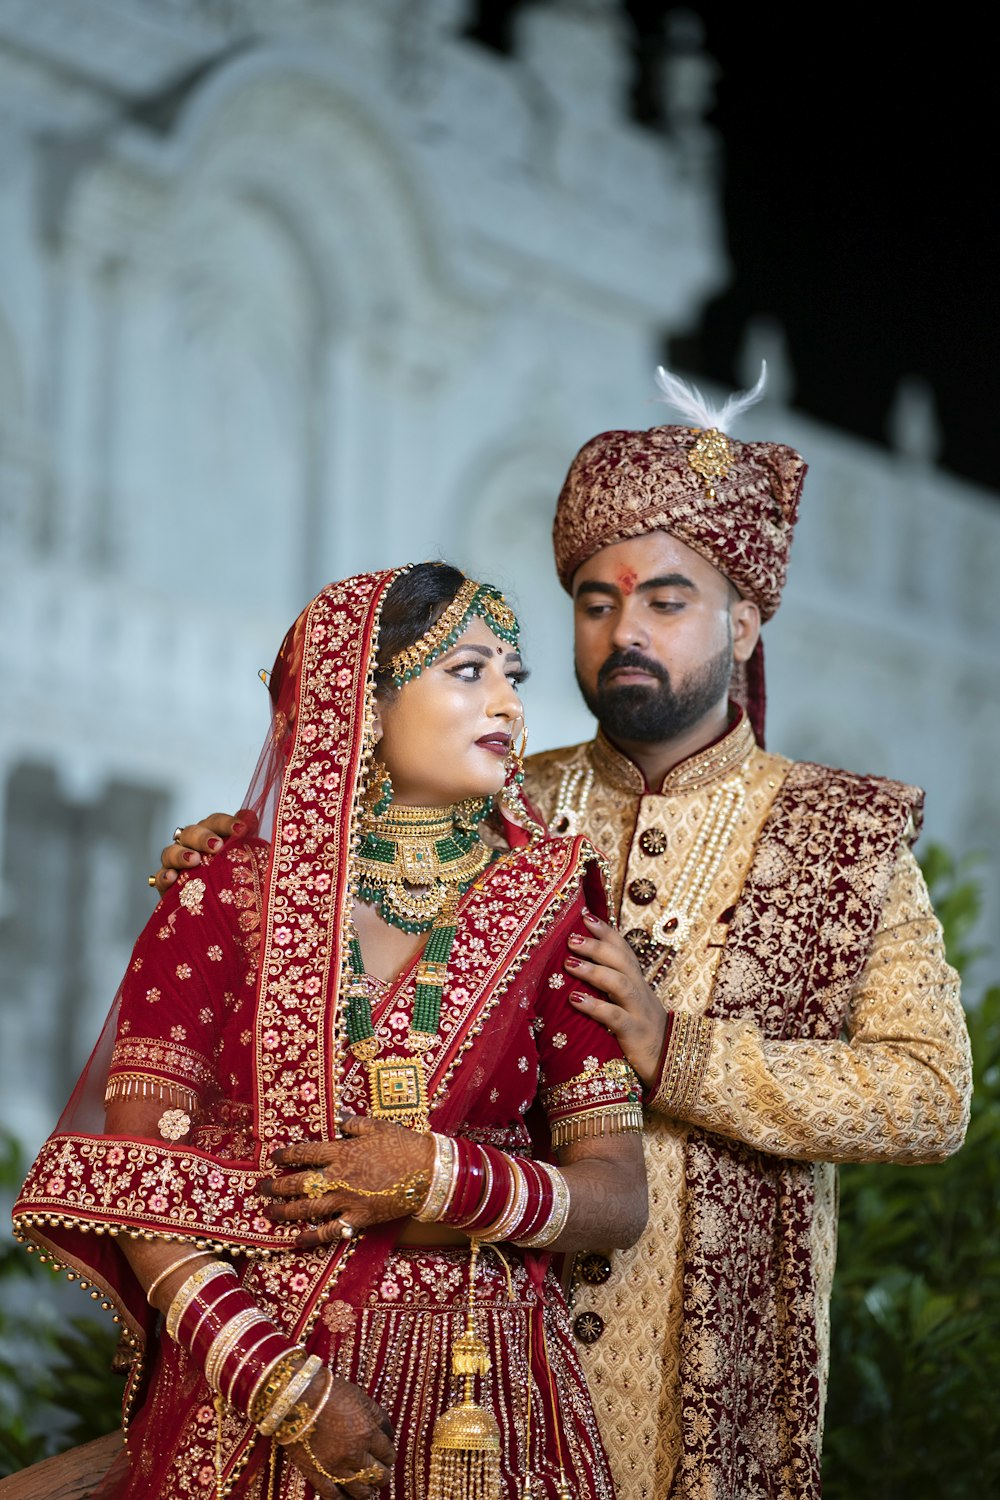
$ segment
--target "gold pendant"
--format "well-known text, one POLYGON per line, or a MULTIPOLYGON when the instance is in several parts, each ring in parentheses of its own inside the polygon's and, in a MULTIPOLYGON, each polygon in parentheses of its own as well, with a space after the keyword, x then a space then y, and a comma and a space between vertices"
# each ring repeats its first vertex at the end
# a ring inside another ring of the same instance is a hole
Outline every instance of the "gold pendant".
POLYGON ((369 1079, 370 1111, 373 1117, 423 1132, 428 1130, 428 1104, 424 1064, 421 1056, 405 1056, 365 1059, 369 1079))

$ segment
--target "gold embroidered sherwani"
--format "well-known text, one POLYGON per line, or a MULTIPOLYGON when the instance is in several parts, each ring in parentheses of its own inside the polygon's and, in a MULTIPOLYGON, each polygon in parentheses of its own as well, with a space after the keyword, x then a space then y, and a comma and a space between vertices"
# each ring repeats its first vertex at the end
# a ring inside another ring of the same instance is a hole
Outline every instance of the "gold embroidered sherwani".
MULTIPOLYGON (((836 1249, 836 1162, 857 1160, 931 1161, 957 1150, 967 1122, 971 1067, 957 976, 945 961, 941 933, 908 841, 900 841, 881 914, 860 978, 849 997, 841 1040, 767 1040, 752 1018, 705 1019, 726 939, 760 836, 793 763, 758 748, 743 717, 720 741, 672 769, 659 789, 648 790, 637 767, 600 735, 591 743, 537 755, 528 760, 525 792, 556 833, 571 821, 609 856, 621 925, 674 1021, 664 1077, 647 1111, 645 1142, 650 1194, 649 1225, 638 1245, 611 1258, 580 1258, 574 1311, 581 1352, 621 1500, 665 1500, 681 1460, 680 1395, 685 1147, 691 1124, 778 1157, 812 1163, 815 1208, 810 1233, 820 1387, 825 1387, 828 1352, 828 1307, 836 1249), (648 937, 665 908, 682 916, 656 943, 648 937), (678 880, 699 899, 685 901, 678 880)), ((794 889, 798 874, 778 847, 757 852, 755 874, 777 888, 794 889)))

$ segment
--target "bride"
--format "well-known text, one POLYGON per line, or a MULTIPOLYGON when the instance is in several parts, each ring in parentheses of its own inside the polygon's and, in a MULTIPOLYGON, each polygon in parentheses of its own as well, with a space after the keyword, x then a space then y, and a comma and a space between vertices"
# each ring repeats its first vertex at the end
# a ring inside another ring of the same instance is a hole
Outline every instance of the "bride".
POLYGON ((35 1162, 15 1209, 15 1231, 84 1283, 119 1320, 133 1359, 125 1406, 128 1442, 97 1492, 105 1500, 367 1496, 383 1485, 402 1500, 486 1500, 489 1496, 614 1497, 552 1254, 635 1243, 647 1216, 638 1086, 609 1033, 579 1012, 570 973, 586 910, 607 916, 598 858, 582 839, 548 839, 519 802, 515 733, 522 724, 517 620, 500 594, 439 563, 345 579, 322 590, 288 632, 271 677, 273 720, 250 802, 268 836, 233 844, 171 885, 138 941, 106 1028, 62 1119, 35 1162))

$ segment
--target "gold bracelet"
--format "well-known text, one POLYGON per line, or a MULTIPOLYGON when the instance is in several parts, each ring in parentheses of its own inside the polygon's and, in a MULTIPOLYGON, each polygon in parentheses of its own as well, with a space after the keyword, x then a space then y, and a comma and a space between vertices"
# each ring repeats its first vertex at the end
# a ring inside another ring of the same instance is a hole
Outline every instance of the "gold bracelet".
POLYGON ((152 1296, 161 1283, 182 1265, 194 1259, 202 1257, 208 1252, 201 1250, 192 1250, 173 1261, 152 1280, 146 1292, 146 1301, 152 1306, 152 1296))
POLYGON ((272 1437, 322 1365, 322 1361, 317 1355, 310 1355, 292 1376, 271 1407, 264 1419, 257 1424, 259 1433, 266 1437, 272 1437))
POLYGON ((299 1441, 316 1472, 335 1485, 342 1486, 353 1484, 380 1485, 386 1472, 385 1466, 377 1462, 350 1476, 339 1478, 331 1474, 319 1461, 305 1437, 299 1441))
POLYGON ((298 1355, 306 1356, 306 1350, 300 1345, 294 1345, 273 1359, 264 1370, 250 1394, 247 1406, 247 1414, 251 1422, 256 1426, 264 1418, 271 1402, 297 1367, 295 1362, 298 1355))
POLYGON ((514 1242, 522 1249, 537 1249, 544 1248, 556 1240, 563 1231, 569 1214, 570 1202, 569 1188, 564 1176, 554 1165, 541 1161, 537 1161, 533 1164, 548 1175, 553 1187, 553 1204, 547 1219, 540 1229, 527 1239, 520 1239, 514 1242))
POLYGON ((275 1439, 279 1444, 286 1445, 292 1442, 303 1442, 306 1434, 312 1430, 330 1398, 334 1383, 333 1371, 326 1367, 327 1380, 324 1392, 310 1412, 308 1418, 296 1432, 293 1437, 287 1437, 283 1435, 283 1430, 286 1424, 282 1424, 275 1435, 275 1439))
POLYGON ((456 1143, 449 1136, 433 1133, 435 1157, 429 1185, 423 1203, 414 1210, 412 1217, 420 1222, 435 1222, 440 1219, 451 1185, 453 1168, 457 1155, 456 1143))
POLYGON ((225 1274, 237 1277, 236 1269, 230 1264, 214 1260, 192 1273, 185 1281, 174 1296, 166 1316, 166 1330, 170 1338, 176 1341, 179 1323, 191 1302, 204 1285, 216 1277, 225 1274))
POLYGON ((393 1207, 398 1208, 400 1216, 413 1213, 426 1196, 430 1180, 428 1169, 420 1169, 381 1189, 364 1189, 341 1179, 330 1180, 317 1173, 310 1174, 303 1182, 303 1195, 310 1198, 322 1198, 342 1192, 347 1192, 357 1197, 371 1199, 388 1199, 393 1207))

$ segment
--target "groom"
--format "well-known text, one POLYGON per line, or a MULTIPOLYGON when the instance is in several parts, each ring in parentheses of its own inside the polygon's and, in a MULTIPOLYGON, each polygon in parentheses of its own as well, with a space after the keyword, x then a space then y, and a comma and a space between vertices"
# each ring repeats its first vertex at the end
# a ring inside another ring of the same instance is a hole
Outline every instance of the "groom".
MULTIPOLYGON (((590 980, 608 999, 576 1002, 613 1031, 646 1087, 646 1158, 650 1191, 649 1228, 633 1250, 579 1257, 574 1274, 574 1325, 620 1499, 812 1500, 820 1494, 819 1459, 828 1352, 828 1311, 836 1244, 836 1161, 938 1161, 960 1147, 967 1121, 971 1061, 958 990, 911 846, 920 824, 922 796, 914 787, 786 759, 763 749, 765 698, 760 626, 779 606, 806 465, 783 444, 731 440, 724 416, 672 381, 688 425, 601 433, 576 455, 559 499, 554 529, 557 573, 573 602, 577 681, 599 727, 592 742, 530 757, 524 789, 553 832, 585 832, 608 856, 618 911, 618 931, 598 921, 566 957, 566 977, 590 980)), ((165 850, 160 889, 232 831, 231 820, 219 814, 165 850)))

